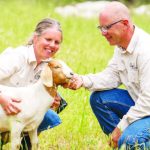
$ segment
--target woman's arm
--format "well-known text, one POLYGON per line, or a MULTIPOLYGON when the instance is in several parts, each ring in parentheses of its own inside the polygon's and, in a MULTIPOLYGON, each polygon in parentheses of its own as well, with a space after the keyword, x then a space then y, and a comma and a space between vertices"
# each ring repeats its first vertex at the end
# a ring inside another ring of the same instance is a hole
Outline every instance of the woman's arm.
POLYGON ((16 103, 18 103, 22 100, 11 98, 7 96, 0 94, 0 103, 7 115, 13 115, 18 113, 22 110, 16 106, 16 103))
MULTIPOLYGON (((5 50, 0 56, 0 84, 2 84, 5 79, 11 78, 12 75, 19 70, 22 60, 21 59, 21 55, 19 58, 19 54, 11 48, 9 48, 5 50)), ((0 104, 3 108, 5 110, 6 114, 11 115, 16 114, 20 112, 20 110, 16 105, 17 102, 18 104, 21 100, 16 99, 8 97, 7 95, 2 95, 2 93, 0 93, 0 104)))

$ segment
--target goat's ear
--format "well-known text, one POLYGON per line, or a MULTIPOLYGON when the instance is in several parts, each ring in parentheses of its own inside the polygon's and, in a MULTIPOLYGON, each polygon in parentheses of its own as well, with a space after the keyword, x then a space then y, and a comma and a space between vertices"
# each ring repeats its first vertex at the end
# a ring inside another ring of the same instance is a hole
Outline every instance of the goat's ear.
POLYGON ((53 85, 52 71, 51 70, 49 66, 47 65, 46 65, 41 73, 41 79, 44 85, 48 87, 52 87, 53 85))

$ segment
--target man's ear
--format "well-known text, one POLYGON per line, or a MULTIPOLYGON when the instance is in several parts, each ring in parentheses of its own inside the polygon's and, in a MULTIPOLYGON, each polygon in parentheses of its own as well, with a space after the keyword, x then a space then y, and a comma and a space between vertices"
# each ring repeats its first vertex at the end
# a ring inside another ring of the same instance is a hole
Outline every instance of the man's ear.
POLYGON ((127 26, 129 25, 129 21, 127 20, 122 20, 123 24, 127 26))
POLYGON ((41 73, 41 79, 44 85, 48 87, 52 87, 53 85, 52 71, 51 70, 49 66, 47 65, 46 65, 41 73))

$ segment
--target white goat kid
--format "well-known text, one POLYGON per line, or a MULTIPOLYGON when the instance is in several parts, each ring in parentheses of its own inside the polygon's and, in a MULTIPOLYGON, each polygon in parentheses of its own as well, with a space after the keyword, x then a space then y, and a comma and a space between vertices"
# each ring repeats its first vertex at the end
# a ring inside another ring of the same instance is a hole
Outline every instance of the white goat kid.
POLYGON ((61 61, 56 60, 54 59, 49 62, 42 71, 41 76, 38 82, 32 85, 25 87, 11 87, 0 85, 0 90, 2 94, 9 96, 13 98, 18 98, 22 100, 18 105, 21 109, 21 111, 18 115, 7 116, 1 106, 0 107, 0 133, 8 131, 10 131, 11 137, 10 135, 11 145, 11 150, 19 150, 21 142, 21 132, 28 132, 30 137, 32 148, 32 150, 37 150, 38 148, 38 142, 37 129, 43 118, 46 112, 50 107, 53 102, 54 98, 54 97, 57 93, 57 86, 67 84, 72 77, 73 75, 72 71, 66 64, 61 61))

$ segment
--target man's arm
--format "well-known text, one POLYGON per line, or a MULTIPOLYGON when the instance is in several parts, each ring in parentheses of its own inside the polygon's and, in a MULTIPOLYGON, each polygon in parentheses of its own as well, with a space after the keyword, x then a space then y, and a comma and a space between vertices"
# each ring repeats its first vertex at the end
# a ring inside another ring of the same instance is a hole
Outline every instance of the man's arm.
POLYGON ((79 87, 84 87, 90 90, 91 91, 97 91, 110 89, 118 87, 121 83, 120 77, 118 73, 116 59, 117 58, 113 57, 108 65, 104 71, 100 72, 100 73, 84 75, 85 76, 75 74, 72 80, 68 86, 70 88, 75 90, 76 89, 81 88, 79 87))

